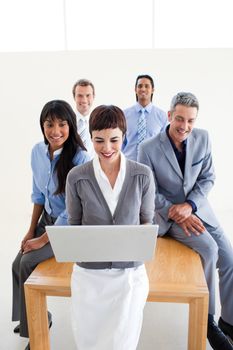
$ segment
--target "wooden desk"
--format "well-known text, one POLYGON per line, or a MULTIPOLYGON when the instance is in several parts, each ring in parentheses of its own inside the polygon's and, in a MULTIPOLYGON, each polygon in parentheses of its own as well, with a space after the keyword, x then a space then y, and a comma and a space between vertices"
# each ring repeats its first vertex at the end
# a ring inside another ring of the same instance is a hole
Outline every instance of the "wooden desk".
MULTIPOLYGON (((206 344, 207 325, 208 309, 208 291, 199 255, 190 249, 170 238, 159 238, 157 245, 155 259, 146 264, 150 285, 148 301, 151 302, 189 303, 188 350, 206 350, 206 344)), ((73 263, 58 263, 52 258, 38 265, 25 283, 25 291, 31 350, 50 350, 50 346, 48 325, 46 296, 70 296, 70 279, 73 263)))

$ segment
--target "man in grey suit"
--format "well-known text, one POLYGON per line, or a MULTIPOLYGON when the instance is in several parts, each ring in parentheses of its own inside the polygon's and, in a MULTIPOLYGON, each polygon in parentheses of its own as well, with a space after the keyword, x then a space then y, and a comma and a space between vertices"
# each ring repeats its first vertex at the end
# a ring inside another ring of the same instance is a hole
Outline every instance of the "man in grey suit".
POLYGON ((210 140, 207 131, 193 127, 199 110, 199 104, 197 99, 193 94, 182 92, 173 97, 168 115, 169 124, 164 132, 142 143, 139 148, 138 160, 151 168, 153 172, 156 186, 155 215, 155 221, 160 227, 159 235, 168 234, 175 239, 192 248, 200 254, 209 291, 209 308, 207 337, 212 348, 216 350, 224 350, 233 349, 232 345, 227 336, 233 341, 233 249, 219 224, 215 215, 208 201, 207 196, 214 183, 215 178, 212 160, 210 140), (218 325, 214 322, 215 306, 215 272, 218 268, 221 308, 221 315, 218 325))

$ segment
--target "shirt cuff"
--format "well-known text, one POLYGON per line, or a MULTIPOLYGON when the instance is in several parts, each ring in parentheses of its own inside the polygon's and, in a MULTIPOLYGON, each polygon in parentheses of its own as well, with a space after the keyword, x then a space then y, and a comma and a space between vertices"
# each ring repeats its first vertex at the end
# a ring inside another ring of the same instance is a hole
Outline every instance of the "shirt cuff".
POLYGON ((191 200, 186 200, 187 203, 191 205, 192 209, 192 211, 194 214, 197 210, 196 204, 191 200))

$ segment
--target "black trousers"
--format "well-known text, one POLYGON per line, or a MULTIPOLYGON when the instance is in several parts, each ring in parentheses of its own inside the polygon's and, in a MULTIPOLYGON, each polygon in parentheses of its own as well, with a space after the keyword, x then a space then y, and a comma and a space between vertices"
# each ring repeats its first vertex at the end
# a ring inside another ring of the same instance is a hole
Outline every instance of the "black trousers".
MULTIPOLYGON (((31 251, 23 255, 21 252, 18 253, 12 265, 13 289, 12 314, 12 321, 20 321, 20 336, 24 337, 28 337, 28 329, 27 320, 25 299, 24 288, 24 283, 32 272, 36 267, 39 263, 45 260, 54 256, 50 243, 47 243, 45 246, 37 250, 31 251)), ((49 215, 44 211, 39 222, 35 231, 34 238, 41 236, 45 231, 45 225, 53 225, 56 219, 49 215)))

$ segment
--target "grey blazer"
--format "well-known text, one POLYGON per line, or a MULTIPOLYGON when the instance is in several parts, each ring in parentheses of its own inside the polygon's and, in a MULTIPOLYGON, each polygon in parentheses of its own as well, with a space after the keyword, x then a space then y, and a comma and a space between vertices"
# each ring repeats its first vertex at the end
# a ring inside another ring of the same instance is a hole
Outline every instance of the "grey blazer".
POLYGON ((165 131, 154 137, 144 142, 140 145, 138 158, 139 162, 146 164, 152 169, 154 176, 156 188, 155 207, 155 220, 160 226, 159 234, 165 234, 168 230, 171 224, 168 218, 168 210, 174 204, 183 203, 186 199, 190 199, 196 204, 197 208, 196 214, 201 220, 214 227, 219 224, 208 201, 207 196, 214 183, 215 177, 212 161, 210 140, 207 131, 200 129, 194 129, 187 139, 185 168, 184 177, 181 171, 173 149, 169 139, 165 131))
MULTIPOLYGON (((66 204, 68 216, 68 223, 72 225, 121 225, 153 223, 155 188, 152 171, 146 166, 130 160, 126 160, 126 174, 122 188, 114 215, 112 215, 110 210, 95 177, 92 161, 86 163, 82 165, 73 168, 69 173, 67 177, 66 188, 66 204)), ((104 263, 80 263, 77 265, 87 268, 97 269, 104 268, 125 268, 137 266, 142 262, 116 262, 104 263)))

